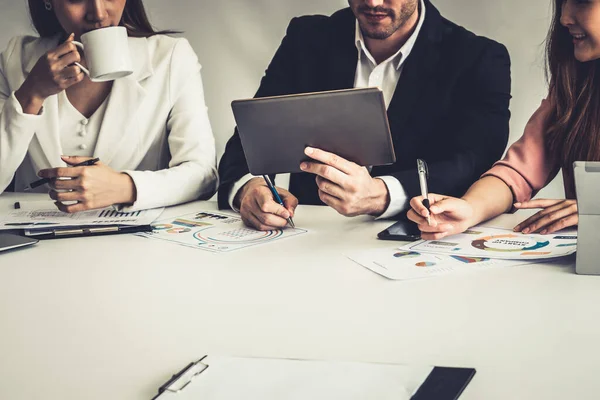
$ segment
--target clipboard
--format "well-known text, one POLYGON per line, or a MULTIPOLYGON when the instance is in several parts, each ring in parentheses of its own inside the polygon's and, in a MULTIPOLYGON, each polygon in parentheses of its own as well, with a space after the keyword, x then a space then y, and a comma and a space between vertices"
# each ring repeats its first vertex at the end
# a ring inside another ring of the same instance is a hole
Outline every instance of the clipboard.
POLYGON ((190 363, 159 388, 158 393, 152 400, 239 400, 298 400, 302 399, 321 400, 341 399, 348 400, 430 400, 454 400, 458 399, 477 371, 473 368, 419 367, 395 364, 383 364, 352 362, 336 362, 290 359, 229 357, 213 357, 205 356, 197 361, 190 363))
POLYGON ((152 232, 152 225, 116 225, 112 226, 96 225, 93 226, 84 226, 62 227, 54 229, 49 228, 45 229, 24 229, 22 234, 26 237, 41 240, 57 239, 108 235, 147 232, 152 232))

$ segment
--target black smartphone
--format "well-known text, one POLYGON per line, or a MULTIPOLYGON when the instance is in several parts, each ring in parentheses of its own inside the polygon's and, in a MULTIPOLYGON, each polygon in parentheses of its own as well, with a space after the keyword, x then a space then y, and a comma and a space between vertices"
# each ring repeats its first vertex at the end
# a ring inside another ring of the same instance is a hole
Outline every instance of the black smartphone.
POLYGON ((378 238, 382 240, 412 241, 421 240, 421 233, 416 223, 408 220, 403 219, 398 221, 383 231, 378 233, 378 238))

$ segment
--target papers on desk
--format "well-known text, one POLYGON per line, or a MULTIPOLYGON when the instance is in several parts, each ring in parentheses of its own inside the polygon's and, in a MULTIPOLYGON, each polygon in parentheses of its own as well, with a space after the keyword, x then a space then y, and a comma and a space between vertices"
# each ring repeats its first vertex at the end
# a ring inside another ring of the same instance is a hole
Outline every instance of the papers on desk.
POLYGON ((405 365, 315 361, 304 360, 219 357, 208 356, 195 363, 191 364, 160 388, 160 394, 153 400, 195 400, 199 399, 210 400, 329 400, 333 399, 356 400, 403 400, 446 399, 450 400, 458 398, 475 373, 475 369, 467 368, 415 367, 405 365))
POLYGON ((469 257, 481 257, 494 259, 517 260, 539 260, 566 256, 576 252, 577 236, 573 231, 561 232, 549 235, 516 233, 511 230, 481 226, 477 226, 460 234, 454 235, 440 240, 428 241, 423 240, 400 246, 402 250, 409 251, 469 257))
POLYGON ((259 231, 246 227, 240 217, 216 212, 200 211, 195 213, 188 214, 173 218, 157 221, 152 226, 154 231, 150 233, 141 233, 137 235, 149 238, 163 240, 185 246, 218 253, 229 252, 256 245, 272 242, 279 239, 300 235, 308 231, 288 227, 282 230, 259 231))
POLYGON ((46 202, 36 202, 36 208, 18 209, 9 211, 0 216, 0 230, 19 229, 28 229, 51 228, 82 226, 125 225, 149 225, 162 214, 163 208, 130 212, 119 212, 110 207, 98 210, 86 211, 70 214, 59 211, 51 200, 46 202))
POLYGON ((496 260, 485 258, 455 256, 440 254, 430 254, 404 250, 397 248, 392 248, 362 251, 348 254, 348 258, 376 273, 392 280, 410 280, 485 269, 492 267, 508 267, 527 263, 526 261, 496 260))

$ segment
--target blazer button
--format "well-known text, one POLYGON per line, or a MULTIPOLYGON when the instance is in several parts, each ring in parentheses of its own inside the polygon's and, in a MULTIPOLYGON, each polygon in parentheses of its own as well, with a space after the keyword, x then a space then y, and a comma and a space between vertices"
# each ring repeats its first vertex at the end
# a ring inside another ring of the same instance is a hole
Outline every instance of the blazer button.
POLYGON ((78 133, 79 136, 84 137, 86 134, 87 133, 85 129, 81 129, 78 133))
POLYGON ((87 119, 83 119, 80 121, 81 125, 85 125, 84 126, 88 124, 88 120, 87 119))
POLYGON ((87 149, 87 145, 85 144, 81 144, 80 146, 79 144, 79 149, 81 150, 85 150, 87 149))

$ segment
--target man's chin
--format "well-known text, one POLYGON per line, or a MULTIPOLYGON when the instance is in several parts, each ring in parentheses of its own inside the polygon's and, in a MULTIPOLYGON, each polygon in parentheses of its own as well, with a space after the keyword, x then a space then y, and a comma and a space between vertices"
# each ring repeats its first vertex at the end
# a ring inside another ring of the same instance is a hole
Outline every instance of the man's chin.
POLYGON ((372 39, 381 40, 387 39, 390 35, 389 28, 385 27, 374 27, 371 25, 366 25, 368 26, 361 25, 361 30, 364 36, 372 39))

